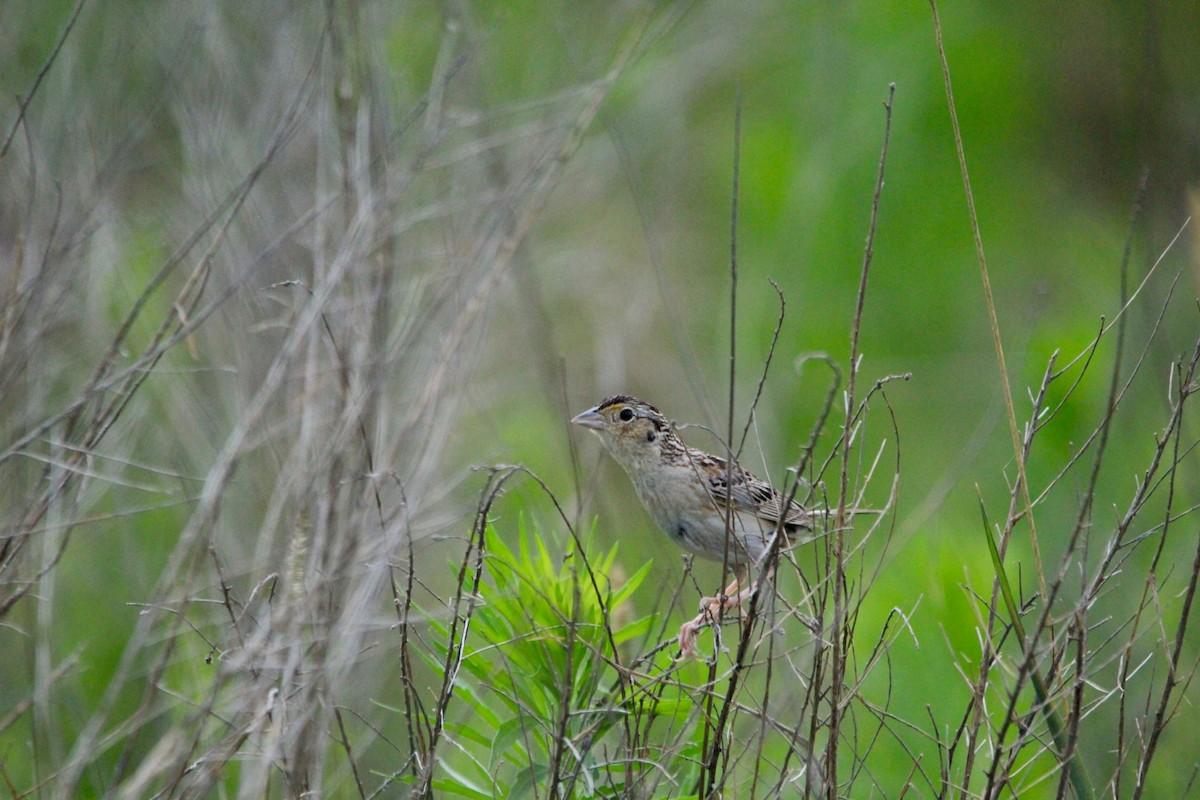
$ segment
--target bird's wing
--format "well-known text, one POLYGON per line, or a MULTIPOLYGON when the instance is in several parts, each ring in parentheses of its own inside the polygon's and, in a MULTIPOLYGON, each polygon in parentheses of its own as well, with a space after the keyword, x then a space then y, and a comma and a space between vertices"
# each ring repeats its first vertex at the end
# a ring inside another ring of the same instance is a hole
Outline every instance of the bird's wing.
POLYGON ((787 501, 786 513, 784 509, 785 498, 769 484, 741 467, 735 465, 730 472, 725 459, 702 453, 699 464, 706 476, 710 493, 719 506, 724 506, 732 502, 734 510, 749 512, 771 526, 777 525, 782 515, 788 533, 797 528, 810 529, 810 514, 795 501, 787 501))

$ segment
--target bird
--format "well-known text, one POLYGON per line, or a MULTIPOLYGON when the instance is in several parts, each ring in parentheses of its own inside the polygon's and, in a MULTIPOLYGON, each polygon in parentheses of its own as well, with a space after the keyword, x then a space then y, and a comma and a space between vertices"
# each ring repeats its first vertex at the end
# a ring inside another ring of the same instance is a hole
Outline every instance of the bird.
POLYGON ((696 657, 695 643, 699 631, 720 619, 722 610, 737 608, 754 592, 750 577, 767 559, 779 531, 790 545, 812 531, 813 517, 805 508, 744 468, 725 459, 686 445, 677 434, 674 426, 653 404, 619 393, 572 418, 571 422, 596 434, 607 451, 625 470, 648 514, 673 542, 697 556, 726 564, 735 577, 721 597, 701 599, 701 614, 681 627, 678 642, 682 655, 696 657))

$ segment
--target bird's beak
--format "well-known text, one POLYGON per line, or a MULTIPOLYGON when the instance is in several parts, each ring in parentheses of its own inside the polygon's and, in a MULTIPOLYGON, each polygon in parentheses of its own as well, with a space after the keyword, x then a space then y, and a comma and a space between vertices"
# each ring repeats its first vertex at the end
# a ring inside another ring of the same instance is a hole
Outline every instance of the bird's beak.
POLYGON ((607 423, 604 417, 598 412, 598 408, 592 408, 583 412, 572 418, 571 422, 590 429, 599 430, 603 430, 607 427, 607 423))

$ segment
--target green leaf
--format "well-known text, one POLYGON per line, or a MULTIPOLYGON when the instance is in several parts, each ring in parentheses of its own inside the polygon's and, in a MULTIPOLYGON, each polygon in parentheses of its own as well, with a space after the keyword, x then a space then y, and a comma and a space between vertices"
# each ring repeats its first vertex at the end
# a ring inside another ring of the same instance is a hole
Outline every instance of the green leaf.
POLYGON ((627 579, 623 585, 612 593, 609 602, 609 607, 617 607, 627 602, 632 595, 642 583, 654 564, 648 560, 643 566, 627 579))
POLYGON ((525 744, 530 735, 524 720, 520 715, 507 721, 500 726, 492 740, 489 765, 494 771, 499 760, 506 757, 517 766, 527 767, 531 762, 525 744))
POLYGON ((546 777, 547 767, 543 765, 531 765, 519 772, 512 786, 510 797, 519 798, 534 794, 534 790, 537 783, 546 777))
POLYGON ((656 622, 655 616, 647 616, 630 623, 626 625, 614 633, 614 640, 618 645, 631 640, 648 636, 656 622))
POLYGON ((478 745, 486 746, 490 746, 492 739, 479 729, 483 726, 479 725, 478 720, 469 720, 461 722, 446 723, 447 730, 452 731, 458 739, 471 742, 478 745))
MULTIPOLYGON (((500 725, 501 721, 494 711, 476 691, 475 687, 470 682, 459 680, 455 682, 454 689, 456 697, 470 708, 476 716, 480 718, 494 729, 500 725)), ((498 696, 493 692, 491 696, 498 696)))
POLYGON ((473 798, 477 800, 494 800, 494 795, 478 788, 473 785, 461 782, 459 778, 450 768, 443 764, 442 769, 453 777, 447 778, 435 779, 430 783, 438 792, 473 798))

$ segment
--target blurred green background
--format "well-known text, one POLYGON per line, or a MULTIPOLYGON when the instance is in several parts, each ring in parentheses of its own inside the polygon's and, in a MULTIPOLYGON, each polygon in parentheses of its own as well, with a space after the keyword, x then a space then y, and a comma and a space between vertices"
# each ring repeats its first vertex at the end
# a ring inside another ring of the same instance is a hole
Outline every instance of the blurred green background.
MULTIPOLYGON (((295 98, 304 111, 236 221, 225 252, 232 263, 251 264, 267 243, 286 238, 249 281, 218 268, 208 292, 232 291, 228 306, 165 359, 115 433, 114 456, 163 470, 145 489, 120 480, 89 482, 77 517, 116 515, 74 529, 50 595, 36 591, 13 610, 0 634, 0 717, 32 693, 39 664, 30 633, 46 613, 54 663, 76 652, 81 664, 54 704, 60 738, 42 746, 69 751, 72 732, 96 707, 132 627, 190 515, 199 486, 273 353, 279 308, 259 287, 304 276, 325 242, 286 230, 308 209, 343 200, 328 131, 338 122, 338 98, 370 94, 356 121, 369 120, 389 171, 379 229, 410 213, 412 235, 380 256, 385 270, 420 279, 393 309, 433 331, 421 346, 433 353, 465 308, 434 306, 426 292, 472 280, 468 262, 485 213, 512 225, 531 153, 544 152, 637 30, 646 29, 512 257, 468 322, 465 365, 430 419, 432 452, 375 465, 419 487, 419 550, 435 587, 470 520, 480 482, 471 465, 521 462, 539 475, 578 521, 598 517, 597 532, 633 569, 652 557, 665 585, 679 581, 681 559, 650 522, 618 467, 566 420, 614 392, 647 398, 674 419, 723 431, 728 388, 730 206, 735 108, 742 115, 736 405, 744 420, 779 316, 773 279, 786 298, 786 313, 744 463, 778 482, 798 459, 827 392, 828 370, 802 356, 820 351, 845 364, 891 82, 896 85, 890 145, 861 336, 860 391, 891 373, 913 376, 886 388, 899 442, 882 405, 874 406, 862 438, 866 460, 886 448, 866 503, 883 503, 899 453, 899 494, 890 542, 871 542, 869 563, 880 570, 859 622, 867 650, 893 608, 912 614, 880 685, 898 719, 955 726, 979 650, 976 626, 992 575, 979 515, 977 486, 994 521, 1003 517, 1015 466, 928 5, 794 2, 348 4, 353 36, 341 45, 363 64, 369 90, 330 78, 326 8, 318 4, 88 3, 18 126, 18 109, 76 7, 62 0, 0 3, 0 83, 12 145, 0 164, 0 281, 14 287, 34 275, 39 253, 69 254, 74 271, 57 296, 30 306, 49 320, 21 369, 28 393, 3 399, 5 447, 74 395, 149 278, 260 158, 295 98)), ((1174 297, 1118 419, 1099 490, 1093 534, 1102 543, 1122 514, 1168 415, 1170 363, 1195 347, 1197 270, 1195 225, 1186 226, 1200 169, 1200 6, 1192 2, 1014 4, 959 2, 941 8, 945 42, 1019 420, 1053 352, 1074 358, 1118 311, 1122 252, 1131 236, 1130 286, 1163 260, 1130 309, 1125 374, 1143 349, 1175 279, 1174 297), (1143 210, 1131 232, 1129 220, 1143 169, 1149 174, 1143 210)), ((282 552, 256 542, 289 418, 268 413, 264 446, 227 491, 225 503, 246 521, 223 532, 226 555, 248 579, 282 552)), ((1035 495, 1065 465, 1102 416, 1116 340, 1107 336, 1079 387, 1038 441, 1030 473, 1035 495)), ((1155 797, 1184 797, 1195 768, 1196 690, 1190 684, 1151 778, 1155 797)), ((1043 560, 1054 569, 1074 520, 1084 470, 1063 479, 1037 515, 1043 560)), ((36 747, 27 720, 2 732, 0 756, 18 788, 31 784, 36 747)), ((421 394, 400 362, 380 359, 385 410, 400 419, 421 394)), ((523 512, 552 526, 552 504, 528 481, 497 506, 499 530, 523 512)), ((7 527, 38 480, 35 466, 6 462, 0 477, 7 527)), ((1027 535, 1019 533, 1007 560, 1028 594, 1035 584, 1027 535)), ((1185 516, 1166 552, 1185 565, 1195 552, 1196 521, 1185 516)), ((1114 768, 1102 736, 1086 732, 1081 746, 1099 777, 1114 768)), ((1143 583, 1140 577, 1104 596, 1115 618, 1125 618, 1143 583)), ((1189 507, 1200 494, 1191 454, 1177 489, 1189 507)), ((688 442, 716 452, 720 444, 696 429, 688 442)), ((1194 667, 1200 636, 1191 634, 1183 663, 1194 667)), ((1162 578, 1175 599, 1184 571, 1162 578)), ((716 566, 698 566, 703 583, 717 583, 716 566)), ((654 610, 653 580, 640 610, 654 610)), ((817 448, 827 454, 836 421, 817 448)))

